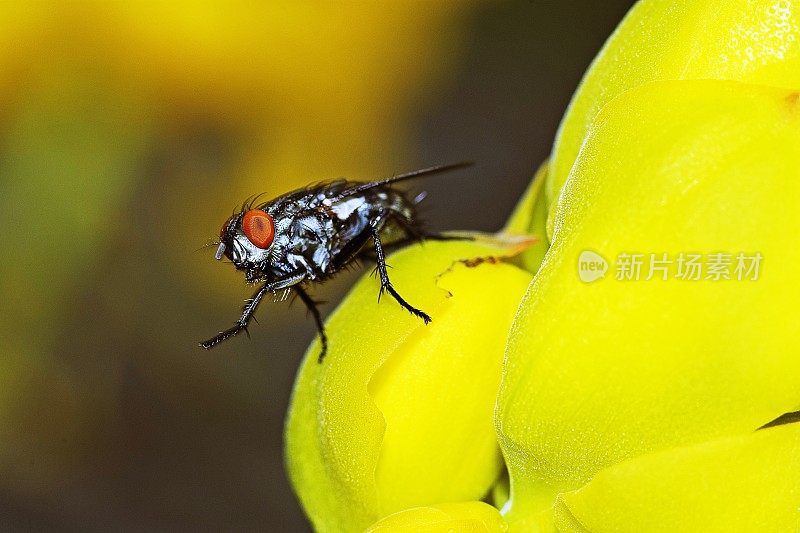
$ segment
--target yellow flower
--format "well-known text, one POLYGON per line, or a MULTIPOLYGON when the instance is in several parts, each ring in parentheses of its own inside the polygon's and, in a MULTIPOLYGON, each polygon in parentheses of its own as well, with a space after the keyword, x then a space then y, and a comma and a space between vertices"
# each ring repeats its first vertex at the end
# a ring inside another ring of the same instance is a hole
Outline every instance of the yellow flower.
POLYGON ((515 254, 530 243, 528 239, 479 239, 475 241, 429 242, 406 249, 389 258, 394 285, 405 298, 430 314, 434 320, 427 326, 390 300, 376 301, 380 282, 366 274, 328 320, 329 350, 323 364, 317 364, 318 343, 311 346, 299 374, 287 422, 287 460, 291 480, 312 523, 320 531, 359 531, 386 515, 409 508, 446 502, 477 500, 484 496, 501 473, 502 463, 492 419, 507 334, 519 302, 532 277, 528 272, 499 260, 515 254))

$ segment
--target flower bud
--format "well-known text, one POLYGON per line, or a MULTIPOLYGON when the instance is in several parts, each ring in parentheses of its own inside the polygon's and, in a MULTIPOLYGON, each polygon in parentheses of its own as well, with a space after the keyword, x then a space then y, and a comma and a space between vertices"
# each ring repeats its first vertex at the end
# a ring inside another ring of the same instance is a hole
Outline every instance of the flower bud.
POLYGON ((409 508, 446 502, 479 500, 488 492, 503 467, 494 429, 493 414, 508 330, 532 274, 502 261, 532 244, 528 238, 479 238, 473 241, 428 242, 405 249, 388 258, 393 285, 404 298, 433 317, 429 326, 403 309, 387 295, 378 304, 379 280, 366 274, 327 321, 329 352, 321 364, 317 363, 319 344, 315 342, 309 350, 297 380, 287 422, 287 459, 290 478, 307 514, 318 531, 358 531, 389 514, 409 508))

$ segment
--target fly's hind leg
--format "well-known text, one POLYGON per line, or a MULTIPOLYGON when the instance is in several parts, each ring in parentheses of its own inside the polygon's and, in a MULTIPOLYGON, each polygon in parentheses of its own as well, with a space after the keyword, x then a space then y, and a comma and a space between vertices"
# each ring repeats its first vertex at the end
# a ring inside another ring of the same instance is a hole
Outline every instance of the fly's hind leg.
POLYGON ((431 321, 431 317, 424 312, 412 306, 403 298, 399 294, 394 288, 389 280, 384 253, 379 233, 374 227, 370 227, 375 248, 375 257, 377 264, 377 270, 379 274, 381 283, 381 289, 379 295, 379 301, 384 289, 404 308, 414 315, 422 319, 427 324, 431 321))
POLYGON ((474 240, 474 238, 468 235, 446 234, 428 231, 417 222, 401 214, 395 214, 391 219, 405 232, 407 237, 402 241, 409 242, 424 242, 425 240, 442 241, 467 240, 474 240))
POLYGON ((321 364, 327 352, 327 338, 322 320, 317 306, 318 302, 314 301, 305 291, 300 285, 294 285, 293 289, 312 315, 315 321, 319 334, 321 345, 321 350, 317 362, 321 364))

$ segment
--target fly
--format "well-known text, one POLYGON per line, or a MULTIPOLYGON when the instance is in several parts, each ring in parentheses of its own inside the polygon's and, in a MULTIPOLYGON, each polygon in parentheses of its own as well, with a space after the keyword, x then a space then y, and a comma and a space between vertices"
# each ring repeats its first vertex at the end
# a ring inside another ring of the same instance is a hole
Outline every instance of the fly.
POLYGON ((393 186, 399 181, 454 170, 472 164, 464 162, 455 164, 431 167, 373 182, 331 181, 290 192, 267 202, 256 205, 254 200, 247 201, 222 227, 215 259, 226 257, 243 273, 248 283, 262 283, 254 295, 245 303, 241 316, 234 326, 199 345, 208 349, 246 330, 259 304, 267 294, 292 290, 306 306, 315 320, 321 342, 320 363, 327 352, 327 338, 317 304, 306 291, 308 285, 325 281, 358 259, 374 254, 381 285, 378 298, 386 291, 405 309, 428 324, 432 320, 428 314, 408 303, 393 286, 388 275, 384 249, 427 239, 442 240, 465 238, 427 232, 417 218, 416 206, 422 197, 411 199, 393 186))

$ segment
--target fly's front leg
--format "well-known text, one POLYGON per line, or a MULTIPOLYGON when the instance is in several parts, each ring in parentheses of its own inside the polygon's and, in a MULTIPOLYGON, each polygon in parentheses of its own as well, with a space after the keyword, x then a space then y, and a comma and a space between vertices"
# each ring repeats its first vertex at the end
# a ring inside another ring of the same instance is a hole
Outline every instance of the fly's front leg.
POLYGON ((201 343, 199 345, 207 350, 243 331, 247 332, 247 327, 261 301, 266 294, 294 285, 303 279, 302 276, 293 276, 270 283, 266 283, 258 289, 251 299, 246 302, 241 317, 233 327, 221 332, 216 336, 201 343))
POLYGON ((379 233, 374 227, 370 227, 375 247, 375 251, 377 267, 381 282, 381 287, 379 295, 379 300, 384 290, 388 291, 398 303, 412 314, 422 319, 427 324, 431 321, 431 317, 424 312, 412 306, 399 295, 390 282, 387 271, 384 253, 381 242, 379 233))
POLYGON ((308 310, 312 315, 315 321, 321 341, 321 351, 318 357, 318 363, 322 363, 327 351, 327 338, 322 320, 317 306, 317 302, 312 299, 300 285, 295 285, 293 288, 296 293, 306 306, 308 310))
POLYGON ((234 326, 220 333, 214 337, 199 344, 207 350, 222 342, 236 335, 243 330, 247 333, 247 327, 255 312, 256 308, 267 292, 269 292, 269 284, 264 284, 244 306, 242 315, 234 326))

